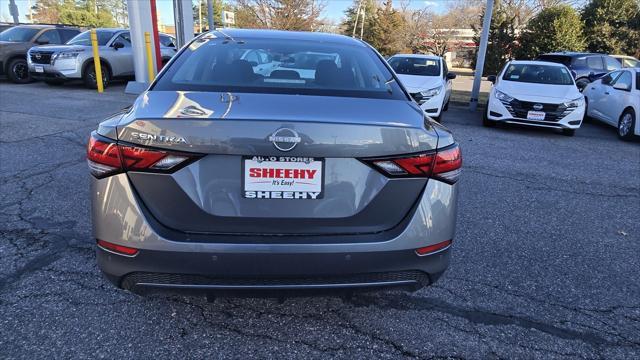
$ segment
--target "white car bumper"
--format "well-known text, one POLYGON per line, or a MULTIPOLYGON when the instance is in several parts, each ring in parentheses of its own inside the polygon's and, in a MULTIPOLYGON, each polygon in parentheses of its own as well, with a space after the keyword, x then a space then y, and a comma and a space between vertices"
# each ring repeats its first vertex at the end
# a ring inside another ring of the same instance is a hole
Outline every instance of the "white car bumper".
POLYGON ((492 93, 489 99, 487 113, 487 118, 492 121, 510 123, 514 123, 531 126, 566 129, 578 129, 581 125, 584 116, 585 108, 584 103, 582 106, 572 109, 568 109, 560 103, 556 104, 549 103, 544 104, 545 120, 537 119, 533 119, 529 116, 529 111, 535 111, 528 106, 527 102, 516 100, 517 103, 506 104, 494 97, 492 93))

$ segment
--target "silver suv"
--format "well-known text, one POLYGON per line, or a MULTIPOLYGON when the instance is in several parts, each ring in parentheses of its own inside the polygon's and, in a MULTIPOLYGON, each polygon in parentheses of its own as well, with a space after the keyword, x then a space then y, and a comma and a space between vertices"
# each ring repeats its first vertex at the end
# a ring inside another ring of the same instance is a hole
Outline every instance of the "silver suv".
MULTIPOLYGON (((82 80, 88 88, 96 88, 96 79, 89 30, 79 34, 70 40, 65 45, 51 46, 37 46, 30 49, 27 58, 30 74, 33 78, 43 80, 50 85, 57 85, 69 80, 82 80)), ((134 70, 133 55, 129 30, 125 29, 96 29, 102 68, 103 85, 106 87, 112 79, 134 77, 134 70)), ((160 47, 163 65, 176 53, 175 40, 167 34, 160 34, 160 47)))

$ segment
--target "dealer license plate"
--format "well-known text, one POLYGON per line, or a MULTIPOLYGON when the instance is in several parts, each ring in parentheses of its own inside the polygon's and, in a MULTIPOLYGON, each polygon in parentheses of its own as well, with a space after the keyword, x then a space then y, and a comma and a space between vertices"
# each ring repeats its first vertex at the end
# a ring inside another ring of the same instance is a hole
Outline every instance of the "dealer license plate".
POLYGON ((35 72, 39 73, 43 73, 44 71, 44 70, 43 66, 35 66, 35 72))
POLYGON ((537 121, 543 120, 545 119, 546 113, 542 111, 528 111, 527 115, 527 119, 530 120, 539 120, 537 121))
POLYGON ((273 156, 256 156, 243 158, 243 197, 250 199, 275 199, 308 200, 320 199, 323 195, 323 177, 324 161, 321 159, 305 157, 273 156))

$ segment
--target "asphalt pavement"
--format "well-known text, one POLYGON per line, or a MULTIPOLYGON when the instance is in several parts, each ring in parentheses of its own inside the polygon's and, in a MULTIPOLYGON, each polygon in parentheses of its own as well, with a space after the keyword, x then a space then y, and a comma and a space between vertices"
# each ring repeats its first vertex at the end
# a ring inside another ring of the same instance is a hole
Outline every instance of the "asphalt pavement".
POLYGON ((91 230, 85 146, 89 133, 102 118, 130 104, 134 98, 123 94, 123 85, 113 86, 101 95, 75 84, 52 88, 40 82, 19 86, 0 81, 0 358, 348 358, 550 359, 640 359, 640 142, 620 142, 613 128, 588 122, 571 138, 552 131, 516 127, 482 128, 479 114, 453 107, 443 116, 442 123, 451 129, 462 146, 464 165, 457 230, 450 269, 434 286, 414 293, 392 292, 355 295, 350 301, 329 297, 287 299, 283 304, 271 299, 220 299, 210 304, 203 298, 175 296, 140 297, 112 287, 97 271, 91 230))

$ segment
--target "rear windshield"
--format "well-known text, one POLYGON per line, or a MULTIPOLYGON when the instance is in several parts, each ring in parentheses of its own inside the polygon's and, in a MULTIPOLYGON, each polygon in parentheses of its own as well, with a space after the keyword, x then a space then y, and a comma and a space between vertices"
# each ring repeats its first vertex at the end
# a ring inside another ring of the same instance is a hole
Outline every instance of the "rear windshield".
POLYGON ((6 30, 0 33, 0 41, 15 42, 29 42, 41 29, 26 27, 21 27, 17 26, 19 27, 14 27, 6 30))
POLYGON ((425 76, 440 76, 440 65, 439 61, 435 59, 431 59, 411 57, 401 57, 397 56, 390 59, 388 62, 397 74, 425 76))
POLYGON ((565 67, 548 65, 530 64, 509 64, 502 79, 508 81, 528 83, 535 83, 555 85, 574 85, 573 77, 565 67))
MULTIPOLYGON (((86 31, 77 35, 67 42, 67 44, 72 45, 76 45, 91 46, 90 31, 86 31)), ((115 31, 103 30, 96 30, 97 35, 98 45, 101 46, 105 46, 115 33, 115 31)))
POLYGON ((157 81, 152 90, 185 91, 225 91, 263 93, 274 93, 400 99, 408 99, 395 81, 392 74, 382 61, 370 48, 362 46, 347 46, 333 43, 288 39, 284 40, 272 39, 226 39, 207 35, 190 44, 157 81))
POLYGON ((566 66, 570 66, 572 58, 567 56, 555 55, 540 55, 536 60, 558 63, 562 64, 566 66))

